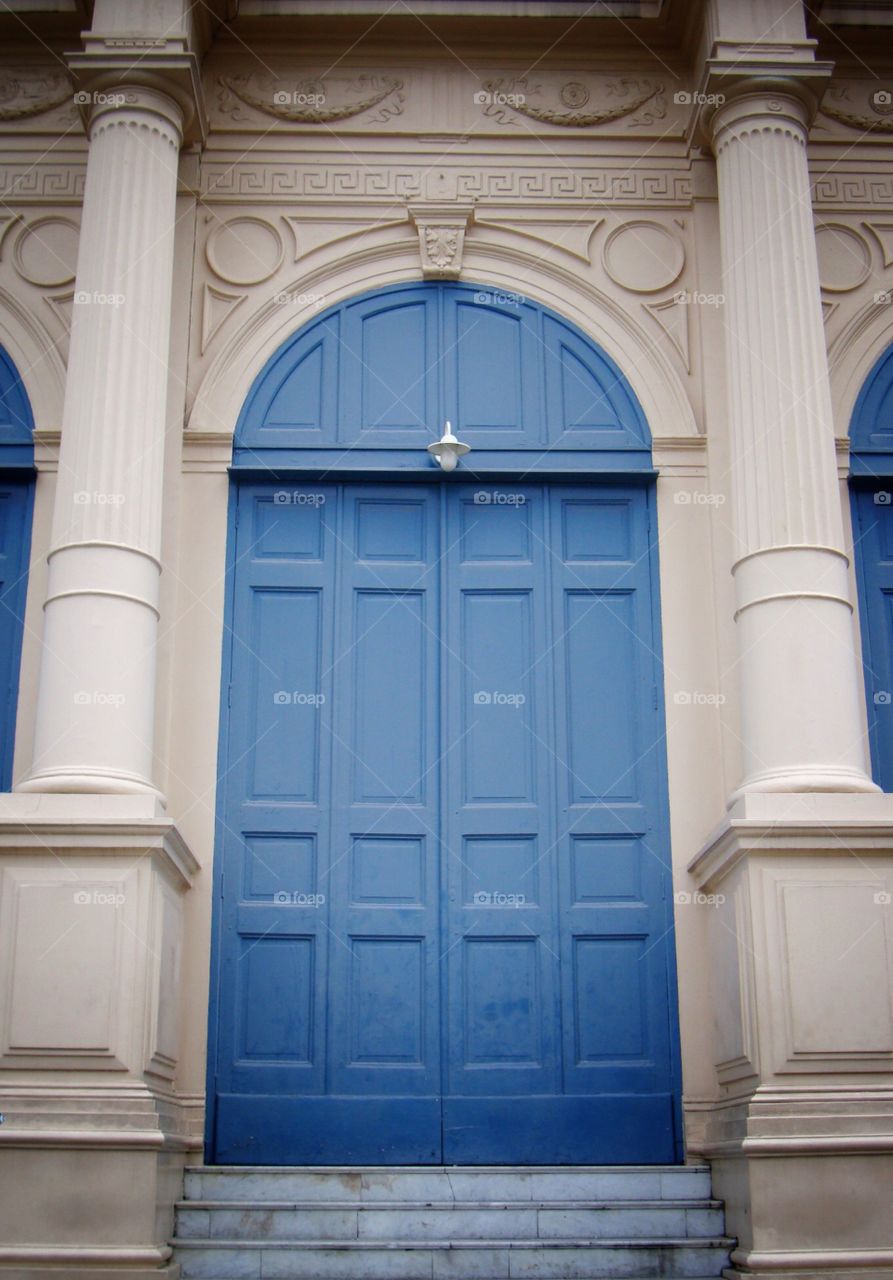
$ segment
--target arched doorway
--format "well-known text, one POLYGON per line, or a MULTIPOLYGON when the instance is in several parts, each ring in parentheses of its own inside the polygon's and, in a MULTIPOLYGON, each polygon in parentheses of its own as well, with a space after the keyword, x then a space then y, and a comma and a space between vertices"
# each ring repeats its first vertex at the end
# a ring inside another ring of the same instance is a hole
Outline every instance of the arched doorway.
POLYGON ((291 338, 258 375, 239 419, 234 452, 215 904, 208 1158, 222 1163, 666 1163, 681 1158, 671 894, 650 436, 641 409, 620 370, 576 328, 525 299, 463 284, 419 284, 360 296, 326 312, 291 338), (473 448, 460 471, 444 477, 425 451, 448 419, 473 448))
POLYGON ((27 589, 33 501, 33 423, 29 402, 17 370, 6 352, 0 347, 0 690, 3 694, 3 718, 0 727, 0 792, 11 788, 20 660, 27 589))

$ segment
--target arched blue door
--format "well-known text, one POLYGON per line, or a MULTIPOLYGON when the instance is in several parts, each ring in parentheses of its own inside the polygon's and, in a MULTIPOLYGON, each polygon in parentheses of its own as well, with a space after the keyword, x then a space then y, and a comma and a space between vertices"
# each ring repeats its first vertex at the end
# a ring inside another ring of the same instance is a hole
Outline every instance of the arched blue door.
POLYGON ((33 456, 32 439, 33 423, 29 403, 18 373, 6 352, 0 347, 0 694, 3 698, 2 722, 0 726, 0 790, 9 790, 11 785, 20 658, 27 588, 33 495, 33 456))
POLYGON ((851 425, 851 486, 853 525, 870 745, 874 779, 886 791, 893 791, 893 346, 884 353, 871 372, 857 400, 851 425))
POLYGON ((618 369, 574 328, 534 304, 505 305, 466 285, 417 285, 354 300, 322 316, 285 345, 256 381, 240 419, 236 441, 216 909, 209 1157, 235 1163, 574 1163, 671 1161, 679 1157, 676 1033, 663 722, 649 440, 642 413, 618 369), (462 470, 444 478, 424 451, 448 418, 473 448, 462 470))

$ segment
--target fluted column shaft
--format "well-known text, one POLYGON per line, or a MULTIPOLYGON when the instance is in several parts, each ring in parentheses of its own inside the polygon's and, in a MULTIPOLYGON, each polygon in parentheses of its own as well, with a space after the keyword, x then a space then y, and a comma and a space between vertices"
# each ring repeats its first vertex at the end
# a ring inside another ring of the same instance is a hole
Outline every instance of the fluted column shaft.
POLYGON ((182 125, 181 111, 171 98, 154 90, 125 86, 105 94, 92 119, 51 549, 38 700, 33 771, 21 788, 29 790, 113 792, 151 791, 164 439, 171 309, 177 167, 182 125))
POLYGON ((733 97, 717 110, 712 123, 718 174, 733 492, 738 648, 745 791, 871 790, 860 711, 862 683, 856 649, 843 534, 828 373, 806 151, 808 114, 796 93, 750 92, 733 97))

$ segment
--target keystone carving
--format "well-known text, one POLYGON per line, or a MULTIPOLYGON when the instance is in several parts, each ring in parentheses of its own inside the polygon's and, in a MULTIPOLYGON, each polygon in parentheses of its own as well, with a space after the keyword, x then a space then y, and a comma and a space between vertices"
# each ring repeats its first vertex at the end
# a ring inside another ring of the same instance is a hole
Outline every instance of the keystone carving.
POLYGON ((410 209, 410 216, 418 229, 422 272, 424 278, 458 278, 461 271, 465 232, 472 214, 471 206, 457 206, 447 209, 416 207, 410 209))

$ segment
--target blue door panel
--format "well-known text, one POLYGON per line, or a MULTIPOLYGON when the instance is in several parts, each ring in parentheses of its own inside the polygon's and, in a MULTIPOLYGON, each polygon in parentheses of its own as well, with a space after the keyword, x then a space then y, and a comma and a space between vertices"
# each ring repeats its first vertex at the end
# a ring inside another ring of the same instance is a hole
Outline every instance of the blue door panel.
POLYGON ((12 780, 15 716, 27 583, 29 556, 32 498, 32 484, 30 478, 9 477, 5 480, 0 473, 0 693, 3 699, 4 715, 0 735, 0 790, 9 790, 12 780))
POLYGON ((439 294, 412 287, 350 302, 343 315, 340 380, 339 440, 375 447, 401 444, 421 448, 430 441, 430 423, 436 420, 436 379, 431 376, 439 357, 439 294))
POLYGON ((647 489, 533 484, 484 488, 461 483, 238 485, 219 911, 218 1040, 211 1158, 244 1163, 446 1163, 667 1161, 678 1155, 667 854, 647 489))
POLYGON ((544 443, 541 376, 541 362, 538 358, 539 332, 539 313, 528 305, 503 306, 482 300, 493 295, 457 288, 443 292, 443 325, 445 414, 462 438, 470 438, 479 449, 491 446, 502 449, 544 443))
POLYGON ((444 1099, 443 1161, 447 1164, 631 1164, 671 1163, 678 1159, 679 1147, 673 1094, 542 1098, 523 1094, 498 1098, 444 1099))
POLYGON ((629 447, 631 440, 644 444, 647 438, 647 428, 640 409, 629 392, 626 378, 607 356, 593 349, 592 345, 564 323, 547 314, 542 316, 545 373, 546 419, 549 436, 560 448, 606 450, 629 447))
POLYGON ((866 697, 873 772, 876 781, 887 792, 893 790, 893 634, 893 504, 889 502, 890 481, 879 481, 875 486, 853 490, 854 530, 857 556, 866 697))

